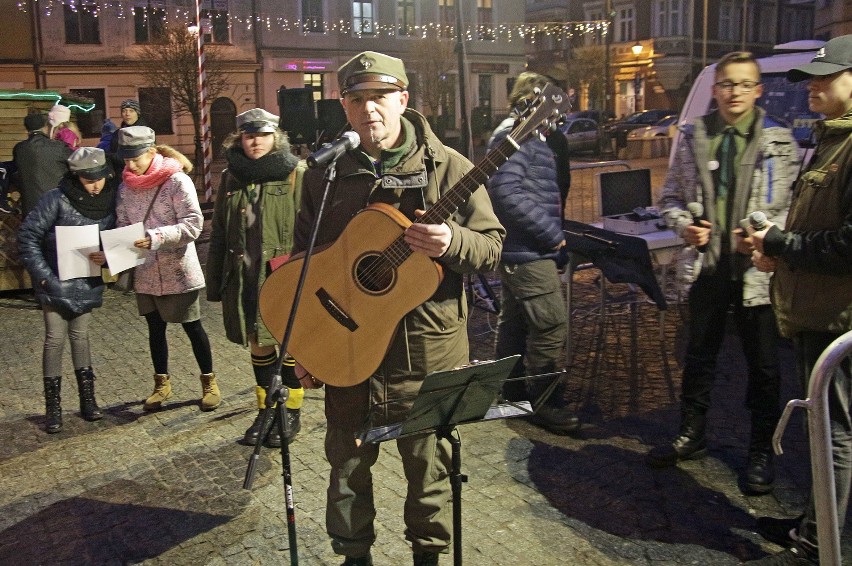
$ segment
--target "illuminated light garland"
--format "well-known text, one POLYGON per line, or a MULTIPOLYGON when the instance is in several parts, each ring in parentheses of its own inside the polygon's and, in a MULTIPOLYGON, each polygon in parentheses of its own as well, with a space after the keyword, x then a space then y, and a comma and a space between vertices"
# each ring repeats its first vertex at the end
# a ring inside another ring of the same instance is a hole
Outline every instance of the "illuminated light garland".
MULTIPOLYGON (((267 31, 279 31, 299 33, 305 36, 343 34, 360 38, 393 37, 427 37, 430 31, 448 39, 455 38, 455 26, 433 22, 416 25, 383 24, 376 20, 370 20, 371 33, 355 29, 351 21, 341 19, 334 22, 325 22, 312 17, 303 20, 259 14, 243 17, 227 13, 228 25, 231 29, 236 25, 242 25, 249 32, 255 25, 263 27, 267 31), (322 31, 313 31, 321 25, 322 31)), ((566 39, 595 33, 608 34, 609 22, 602 20, 569 22, 505 23, 491 25, 473 24, 466 26, 461 35, 468 41, 495 41, 499 38, 511 43, 515 39, 536 43, 537 35, 566 39)), ((113 10, 118 19, 133 17, 133 8, 137 6, 133 0, 34 0, 35 4, 41 8, 45 16, 51 16, 59 7, 67 6, 74 11, 85 9, 97 18, 106 10, 113 10)), ((194 25, 196 17, 195 10, 172 6, 168 8, 175 13, 178 21, 190 25, 194 25)), ((27 12, 27 2, 19 1, 16 5, 20 11, 27 12)), ((211 20, 222 16, 212 15, 211 20)))
MULTIPOLYGON (((27 99, 45 101, 50 101, 56 104, 63 100, 63 95, 52 91, 45 92, 33 91, 0 90, 0 100, 14 100, 27 99)), ((95 103, 88 104, 81 102, 74 102, 66 98, 63 102, 63 105, 71 109, 76 109, 82 112, 88 113, 94 109, 96 105, 95 103)))

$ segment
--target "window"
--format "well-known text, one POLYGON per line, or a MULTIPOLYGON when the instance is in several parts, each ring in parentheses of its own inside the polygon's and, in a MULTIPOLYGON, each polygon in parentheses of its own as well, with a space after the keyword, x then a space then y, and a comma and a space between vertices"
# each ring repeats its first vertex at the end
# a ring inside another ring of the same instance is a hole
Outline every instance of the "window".
POLYGON ((494 23, 493 7, 492 0, 477 0, 477 22, 479 29, 479 38, 485 40, 494 40, 493 21, 494 23))
POLYGON ((493 76, 489 74, 479 74, 478 95, 478 106, 481 107, 491 108, 492 94, 493 76))
POLYGON ((172 134, 173 132, 170 89, 166 88, 153 87, 139 88, 140 114, 145 117, 148 126, 152 128, 157 135, 164 134, 172 134))
POLYGON ((617 32, 615 39, 616 41, 621 42, 630 41, 635 39, 634 32, 634 12, 633 8, 621 8, 616 13, 616 20, 615 25, 617 32))
POLYGON ((741 26, 740 21, 740 10, 736 8, 734 2, 730 1, 722 1, 720 5, 718 38, 722 40, 734 41, 740 38, 740 30, 741 26))
POLYGON ((313 100, 317 101, 323 99, 324 86, 323 73, 304 73, 304 86, 313 90, 313 100))
MULTIPOLYGON (((593 33, 587 34, 585 36, 585 45, 604 45, 605 42, 604 27, 600 26, 595 29, 593 33)), ((587 20, 604 22, 605 19, 603 11, 590 11, 587 15, 587 20)), ((612 31, 610 28, 610 34, 612 31)))
POLYGON ((782 6, 782 16, 780 19, 780 33, 779 42, 782 43, 810 38, 810 31, 814 29, 813 18, 813 11, 807 7, 803 8, 795 6, 782 6))
POLYGON ((99 25, 99 20, 97 16, 97 5, 91 2, 84 1, 73 5, 66 4, 63 6, 66 41, 67 44, 100 44, 99 25))
POLYGON ((321 33, 325 31, 323 12, 322 0, 302 0, 302 25, 303 31, 310 32, 317 32, 321 33))
POLYGON ((72 94, 84 97, 93 100, 95 104, 95 108, 89 112, 76 112, 77 121, 77 125, 84 137, 93 137, 100 138, 103 122, 107 118, 106 114, 105 93, 104 89, 69 89, 72 94))
POLYGON ((402 36, 410 36, 414 34, 415 18, 415 7, 414 0, 397 0, 396 15, 397 35, 402 36))
POLYGON ((371 35, 375 33, 374 8, 372 2, 353 1, 353 19, 352 26, 353 32, 357 35, 371 35))
POLYGON ((203 0, 201 13, 202 25, 204 32, 204 43, 215 43, 226 44, 230 43, 230 27, 228 5, 228 0, 203 0))
POLYGON ((440 28, 440 37, 449 38, 455 37, 453 31, 455 27, 457 19, 455 8, 455 0, 438 0, 438 21, 440 28))
POLYGON ((135 43, 150 43, 155 41, 164 32, 166 14, 164 5, 162 1, 150 0, 147 1, 143 0, 133 7, 135 30, 135 43))
POLYGON ((685 0, 658 0, 654 4, 653 32, 656 37, 675 36, 679 36, 686 35, 686 28, 688 17, 689 6, 685 0))

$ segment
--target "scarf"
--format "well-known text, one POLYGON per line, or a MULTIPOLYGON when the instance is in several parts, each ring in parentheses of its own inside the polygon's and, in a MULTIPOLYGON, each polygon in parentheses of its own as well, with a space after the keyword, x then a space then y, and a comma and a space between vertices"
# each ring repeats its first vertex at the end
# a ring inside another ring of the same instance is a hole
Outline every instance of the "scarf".
POLYGON ((286 180, 298 162, 298 158, 287 151, 273 151, 257 159, 251 159, 245 155, 241 148, 237 145, 228 149, 225 154, 228 164, 228 169, 242 184, 259 183, 278 180, 286 180))
POLYGON ((181 163, 175 159, 156 153, 147 171, 139 176, 133 173, 127 168, 123 169, 122 180, 127 188, 140 190, 153 189, 160 186, 174 174, 183 170, 181 163))
POLYGON ((100 220, 115 211, 115 192, 113 184, 107 179, 103 189, 99 194, 95 195, 88 193, 79 181, 76 177, 64 179, 60 185, 60 190, 68 199, 70 203, 79 213, 88 218, 94 220, 100 220))

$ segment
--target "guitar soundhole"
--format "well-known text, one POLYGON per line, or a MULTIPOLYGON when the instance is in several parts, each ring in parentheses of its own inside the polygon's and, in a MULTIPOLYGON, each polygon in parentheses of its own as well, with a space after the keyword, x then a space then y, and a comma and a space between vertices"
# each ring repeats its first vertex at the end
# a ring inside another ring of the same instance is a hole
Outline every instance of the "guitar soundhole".
POLYGON ((396 270, 381 254, 369 253, 361 257, 355 264, 354 278, 361 289, 366 292, 372 294, 383 294, 392 287, 396 278, 396 270))

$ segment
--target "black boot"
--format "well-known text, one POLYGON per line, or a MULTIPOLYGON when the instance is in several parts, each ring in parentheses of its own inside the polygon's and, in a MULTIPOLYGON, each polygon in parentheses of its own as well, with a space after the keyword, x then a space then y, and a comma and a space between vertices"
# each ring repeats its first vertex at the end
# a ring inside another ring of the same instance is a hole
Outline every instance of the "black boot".
POLYGON ((760 495, 769 493, 774 489, 775 473, 771 441, 778 419, 777 415, 764 416, 752 414, 751 435, 749 448, 748 461, 745 474, 745 483, 746 493, 760 495))
POLYGON ((84 420, 91 421, 100 420, 104 415, 96 403, 94 386, 95 376, 91 367, 75 370, 75 374, 77 379, 81 415, 84 420))
POLYGON ((278 429, 279 414, 276 407, 275 410, 275 416, 273 419, 271 427, 264 441, 264 446, 271 448, 281 448, 281 436, 278 429))
POLYGON ((292 409, 286 408, 286 414, 287 420, 289 427, 289 434, 287 437, 288 442, 292 442, 292 441, 301 429, 300 418, 300 409, 292 409))
MULTIPOLYGON (((560 375, 560 381, 549 396, 542 403, 534 414, 526 417, 527 421, 554 434, 561 435, 571 434, 580 430, 581 426, 578 416, 568 408, 565 398, 567 387, 560 375)), ((538 381, 528 380, 528 388, 531 402, 535 403, 544 394, 550 382, 544 379, 538 381)), ((539 375, 555 372, 551 367, 539 370, 531 370, 531 375, 539 375)))
POLYGON ((439 562, 439 553, 430 551, 413 552, 413 566, 438 566, 439 562))
POLYGON ((260 409, 253 423, 245 432, 243 440, 245 444, 253 446, 256 445, 262 428, 264 410, 260 409))
POLYGON ((50 434, 61 432, 63 424, 60 392, 61 394, 61 376, 59 377, 43 377, 46 406, 46 416, 47 420, 46 427, 46 431, 50 434))
POLYGON ((706 442, 705 437, 706 417, 695 413, 683 412, 679 434, 672 443, 654 448, 648 453, 646 461, 649 466, 657 468, 667 467, 676 465, 679 461, 703 458, 706 454, 706 442))

